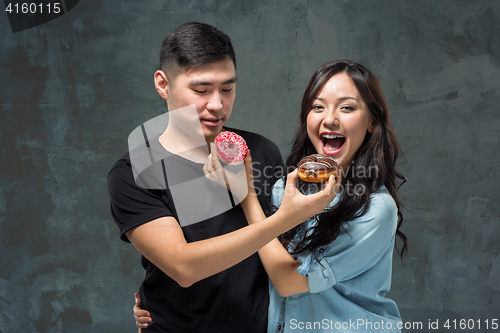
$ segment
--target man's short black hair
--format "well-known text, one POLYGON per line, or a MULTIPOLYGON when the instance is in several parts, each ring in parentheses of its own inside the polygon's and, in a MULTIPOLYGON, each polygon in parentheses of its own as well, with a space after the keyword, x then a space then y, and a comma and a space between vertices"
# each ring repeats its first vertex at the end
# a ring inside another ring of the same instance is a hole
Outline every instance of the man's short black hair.
POLYGON ((172 79, 176 77, 180 71, 186 71, 193 67, 203 65, 215 61, 231 58, 236 68, 235 54, 230 39, 227 35, 210 25, 196 22, 185 23, 185 24, 170 32, 163 41, 160 53, 160 69, 165 72, 168 78, 172 79))

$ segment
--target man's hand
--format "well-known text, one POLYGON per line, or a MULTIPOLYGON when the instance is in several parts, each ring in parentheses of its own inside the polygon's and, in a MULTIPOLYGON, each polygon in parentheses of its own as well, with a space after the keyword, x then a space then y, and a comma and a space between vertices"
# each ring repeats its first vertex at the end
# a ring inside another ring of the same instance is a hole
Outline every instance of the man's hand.
POLYGON ((211 143, 211 151, 205 163, 203 170, 207 178, 208 179, 217 183, 225 187, 241 201, 244 200, 248 193, 247 178, 247 172, 246 168, 242 168, 238 173, 234 173, 223 167, 217 155, 215 148, 215 144, 211 143))
POLYGON ((150 322, 152 322, 151 314, 147 311, 142 309, 141 307, 141 303, 139 291, 134 294, 135 298, 135 304, 133 308, 134 316, 134 317, 136 321, 136 326, 138 329, 138 333, 139 333, 143 332, 150 322))

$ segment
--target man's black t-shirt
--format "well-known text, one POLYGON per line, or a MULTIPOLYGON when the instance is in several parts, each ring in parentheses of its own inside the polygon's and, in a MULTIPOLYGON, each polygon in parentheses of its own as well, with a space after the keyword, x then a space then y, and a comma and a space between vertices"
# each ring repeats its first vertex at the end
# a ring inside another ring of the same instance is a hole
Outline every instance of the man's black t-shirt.
MULTIPOLYGON (((222 272, 198 282, 187 288, 183 288, 144 257, 140 260, 146 272, 146 276, 140 288, 141 299, 144 308, 151 312, 153 320, 145 332, 207 332, 266 332, 267 327, 268 291, 268 278, 256 253, 238 264, 222 272)), ((169 168, 159 162, 153 165, 161 168, 165 174, 164 183, 156 189, 146 189, 140 186, 141 179, 135 180, 129 154, 126 154, 113 165, 108 176, 108 188, 110 196, 112 215, 120 230, 122 240, 129 242, 125 233, 140 225, 164 216, 174 216, 179 222, 179 217, 170 188, 175 186, 174 182, 183 182, 178 176, 168 178, 169 168)), ((272 186, 277 179, 284 175, 283 161, 277 145, 257 134, 245 131, 230 129, 243 137, 247 143, 252 155, 255 185, 259 199, 264 209, 269 209, 269 199, 272 186)), ((248 225, 239 205, 224 212, 199 222, 181 226, 187 243, 223 235, 248 225)), ((203 176, 202 165, 174 156, 169 165, 185 171, 203 176)), ((150 146, 156 149, 163 149, 157 140, 150 146)), ((177 200, 179 207, 185 200, 177 200)), ((210 202, 210 197, 202 200, 210 202)), ((196 205, 190 208, 195 211, 196 205)))

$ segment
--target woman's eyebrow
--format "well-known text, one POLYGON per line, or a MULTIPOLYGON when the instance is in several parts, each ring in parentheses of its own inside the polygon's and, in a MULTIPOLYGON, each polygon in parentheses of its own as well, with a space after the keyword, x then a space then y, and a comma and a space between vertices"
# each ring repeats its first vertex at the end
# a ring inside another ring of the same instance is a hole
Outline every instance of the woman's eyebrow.
POLYGON ((340 103, 341 102, 351 99, 355 101, 359 104, 360 104, 358 100, 356 98, 348 96, 349 97, 345 97, 339 98, 340 103))
MULTIPOLYGON (((339 102, 342 102, 350 99, 354 100, 359 104, 360 104, 358 100, 357 99, 353 97, 347 96, 348 97, 343 97, 338 99, 339 102)), ((322 97, 318 97, 313 100, 318 101, 320 101, 325 103, 326 102, 325 99, 321 98, 322 97)))

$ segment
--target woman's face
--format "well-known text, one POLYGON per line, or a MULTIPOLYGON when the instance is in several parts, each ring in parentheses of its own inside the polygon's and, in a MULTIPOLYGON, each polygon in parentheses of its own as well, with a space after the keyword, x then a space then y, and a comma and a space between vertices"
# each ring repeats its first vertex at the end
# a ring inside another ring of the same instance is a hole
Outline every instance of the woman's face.
POLYGON ((347 73, 341 72, 331 77, 322 88, 319 92, 318 96, 313 101, 311 110, 307 117, 307 129, 308 135, 318 154, 326 154, 332 156, 342 168, 344 171, 351 164, 353 157, 363 142, 367 132, 373 132, 373 127, 372 120, 367 107, 355 85, 347 73))

